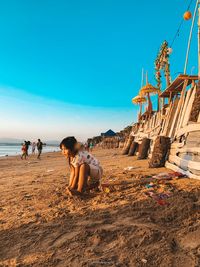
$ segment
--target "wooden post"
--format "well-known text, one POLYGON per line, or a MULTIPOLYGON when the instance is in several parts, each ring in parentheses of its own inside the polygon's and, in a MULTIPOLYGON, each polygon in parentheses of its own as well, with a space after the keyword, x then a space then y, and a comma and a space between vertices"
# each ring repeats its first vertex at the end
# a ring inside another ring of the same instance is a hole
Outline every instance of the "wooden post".
MULTIPOLYGON (((198 9, 198 79, 200 82, 200 6, 198 9)), ((198 6, 200 4, 200 0, 198 0, 198 6)))
POLYGON ((138 117, 138 123, 140 121, 142 113, 142 103, 139 103, 140 107, 139 116, 138 115, 139 119, 138 117))
POLYGON ((160 90, 157 95, 158 95, 158 99, 157 108, 157 112, 161 111, 160 110, 160 105, 161 107, 160 100, 160 90))
POLYGON ((152 103, 150 97, 150 93, 147 93, 148 103, 148 113, 151 114, 152 112, 152 103))
MULTIPOLYGON (((191 27, 188 41, 186 56, 184 70, 184 74, 186 74, 187 70, 188 58, 190 50, 191 41, 192 37, 193 29, 196 15, 198 6, 200 2, 200 0, 197 0, 195 7, 194 13, 193 15, 191 27)), ((198 65, 200 65, 199 60, 199 56, 200 56, 199 52, 199 48, 200 32, 199 34, 200 22, 198 18, 198 65)), ((199 70, 197 71, 200 71, 200 66, 198 66, 199 70)), ((200 10, 198 10, 199 15, 200 14, 200 10)), ((200 78, 200 75, 199 76, 200 78)))

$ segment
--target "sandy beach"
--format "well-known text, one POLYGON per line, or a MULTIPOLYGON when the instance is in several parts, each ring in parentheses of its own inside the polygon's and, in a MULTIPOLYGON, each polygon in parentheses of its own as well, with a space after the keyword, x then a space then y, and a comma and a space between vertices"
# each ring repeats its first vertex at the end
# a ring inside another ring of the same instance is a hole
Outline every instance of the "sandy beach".
POLYGON ((146 194, 150 190, 146 187, 152 180, 152 175, 163 172, 172 172, 164 168, 156 169, 148 169, 148 160, 137 161, 135 157, 122 156, 119 149, 102 150, 94 150, 94 154, 99 159, 104 169, 103 183, 112 184, 106 192, 92 193, 83 200, 68 197, 65 192, 69 174, 68 168, 64 158, 59 152, 43 154, 40 162, 33 157, 24 162, 17 157, 0 158, 0 266, 33 266, 37 267, 54 266, 64 267, 69 266, 128 266, 135 267, 139 266, 166 267, 195 267, 200 266, 200 181, 185 178, 168 180, 165 185, 171 190, 165 204, 159 203, 146 194), (124 169, 131 166, 128 170, 124 169))

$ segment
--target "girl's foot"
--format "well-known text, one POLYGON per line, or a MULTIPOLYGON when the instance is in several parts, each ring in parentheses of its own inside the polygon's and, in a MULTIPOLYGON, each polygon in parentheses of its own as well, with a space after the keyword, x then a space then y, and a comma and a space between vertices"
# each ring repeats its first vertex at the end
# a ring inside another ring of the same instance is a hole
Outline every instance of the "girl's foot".
POLYGON ((66 187, 66 193, 70 196, 72 196, 72 193, 69 187, 66 187))
POLYGON ((86 192, 82 192, 75 190, 71 190, 71 192, 74 198, 76 198, 78 200, 85 200, 83 199, 87 198, 87 194, 84 193, 86 192))
POLYGON ((72 189, 69 187, 66 188, 66 192, 69 196, 73 197, 72 196, 82 197, 83 195, 83 193, 78 191, 74 189, 72 189))
POLYGON ((71 191, 72 195, 79 196, 83 196, 83 193, 73 189, 69 190, 71 191))

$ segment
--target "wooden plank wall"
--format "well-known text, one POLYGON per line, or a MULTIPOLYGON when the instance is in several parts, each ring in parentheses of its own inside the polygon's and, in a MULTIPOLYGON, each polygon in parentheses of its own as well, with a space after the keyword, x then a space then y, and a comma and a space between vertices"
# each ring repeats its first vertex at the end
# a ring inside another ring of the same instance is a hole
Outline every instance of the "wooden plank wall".
POLYGON ((190 115, 195 98, 196 92, 196 85, 186 90, 187 84, 187 80, 185 80, 183 89, 180 97, 176 97, 169 105, 165 110, 165 115, 163 110, 157 112, 150 118, 146 119, 146 121, 140 125, 139 129, 135 135, 137 141, 141 142, 143 137, 147 137, 152 140, 150 150, 149 156, 150 158, 154 146, 155 140, 158 135, 167 136, 171 138, 172 142, 169 158, 168 166, 171 166, 172 169, 176 167, 188 173, 191 173, 191 177, 200 177, 200 114, 199 114, 197 123, 192 123, 189 121, 190 115), (185 136, 182 140, 181 136, 185 136), (194 140, 190 141, 192 137, 194 140))

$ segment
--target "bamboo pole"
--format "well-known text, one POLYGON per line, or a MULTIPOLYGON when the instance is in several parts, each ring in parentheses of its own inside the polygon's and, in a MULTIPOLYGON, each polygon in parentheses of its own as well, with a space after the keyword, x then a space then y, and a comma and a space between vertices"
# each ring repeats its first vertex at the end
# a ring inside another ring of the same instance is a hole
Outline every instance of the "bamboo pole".
MULTIPOLYGON (((184 74, 186 74, 187 69, 188 59, 190 48, 192 36, 194 24, 195 19, 197 11, 198 6, 200 2, 200 0, 197 0, 195 7, 195 8, 192 21, 189 37, 187 49, 185 63, 184 70, 184 74)), ((199 58, 200 56, 199 49, 200 33, 200 21, 199 21, 200 19, 198 19, 198 60, 200 60, 199 58)), ((199 16, 200 14, 200 8, 199 10, 199 16)), ((199 73, 200 71, 200 66, 199 67, 199 73)), ((200 65, 200 63, 198 64, 200 65)), ((199 76, 200 78, 200 75, 199 76)))
POLYGON ((142 67, 142 71, 141 84, 141 89, 143 87, 144 79, 144 69, 142 67))
MULTIPOLYGON (((200 6, 198 9, 198 80, 200 80, 200 6)), ((200 4, 200 0, 198 0, 198 4, 200 4)))

